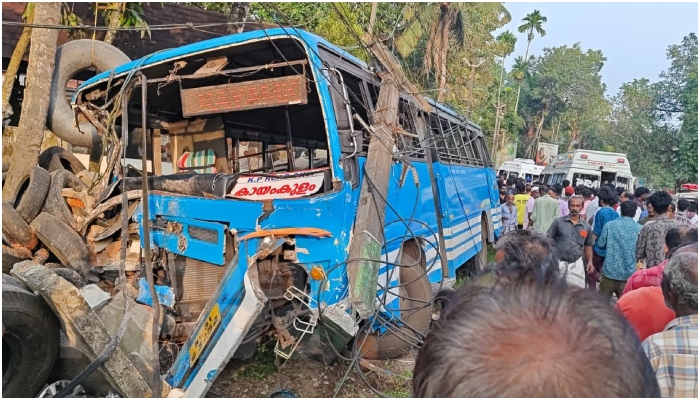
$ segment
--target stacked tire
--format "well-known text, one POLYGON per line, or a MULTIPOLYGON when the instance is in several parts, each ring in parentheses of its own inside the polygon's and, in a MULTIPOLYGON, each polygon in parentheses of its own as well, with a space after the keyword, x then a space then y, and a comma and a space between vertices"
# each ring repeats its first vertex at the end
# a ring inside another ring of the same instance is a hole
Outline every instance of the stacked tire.
POLYGON ((70 208, 62 194, 63 188, 71 188, 77 191, 85 189, 85 184, 74 175, 86 169, 68 150, 53 146, 39 156, 39 166, 34 167, 20 181, 20 185, 9 201, 2 201, 2 272, 3 382, 2 391, 3 397, 34 397, 41 390, 58 357, 60 326, 57 317, 41 297, 33 293, 19 281, 8 274, 17 262, 32 259, 44 264, 51 255, 61 263, 55 271, 61 276, 71 277, 70 281, 79 287, 83 286, 90 268, 88 247, 82 237, 75 229, 77 225, 70 208))
POLYGON ((44 385, 59 355, 60 329, 59 321, 43 299, 35 294, 31 293, 23 284, 11 276, 3 274, 2 279, 2 394, 5 398, 26 397, 35 397, 44 385))

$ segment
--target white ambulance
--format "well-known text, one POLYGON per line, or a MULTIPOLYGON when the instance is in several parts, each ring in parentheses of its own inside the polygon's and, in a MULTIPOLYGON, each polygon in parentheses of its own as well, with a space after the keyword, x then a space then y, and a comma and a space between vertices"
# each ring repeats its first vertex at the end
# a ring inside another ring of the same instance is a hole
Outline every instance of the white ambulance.
POLYGON ((534 160, 517 158, 513 160, 504 162, 499 168, 497 176, 505 176, 507 179, 512 177, 515 178, 521 178, 527 181, 532 182, 537 181, 545 168, 544 166, 540 166, 535 164, 534 160))
POLYGON ((590 150, 577 149, 566 153, 556 155, 550 165, 545 168, 542 174, 543 184, 552 185, 568 179, 573 187, 581 185, 593 188, 598 188, 607 183, 611 183, 617 187, 621 186, 630 191, 634 191, 637 179, 632 175, 628 159, 625 154, 590 150))

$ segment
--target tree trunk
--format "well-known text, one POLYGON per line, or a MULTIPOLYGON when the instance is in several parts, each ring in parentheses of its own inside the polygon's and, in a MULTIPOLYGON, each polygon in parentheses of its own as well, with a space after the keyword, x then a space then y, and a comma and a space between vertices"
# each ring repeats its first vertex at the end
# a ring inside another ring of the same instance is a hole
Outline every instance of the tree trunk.
MULTIPOLYGON (((574 148, 574 143, 577 141, 578 137, 578 130, 575 128, 573 128, 571 132, 570 141, 569 140, 568 151, 575 149, 574 148)), ((581 146, 578 147, 581 148, 581 146)))
POLYGON ((447 59, 449 44, 449 31, 450 27, 447 19, 443 24, 441 35, 441 46, 440 50, 439 71, 439 80, 437 102, 444 102, 446 95, 445 91, 446 89, 447 63, 447 59))
MULTIPOLYGON (((536 132, 534 137, 530 142, 525 152, 525 156, 529 157, 533 148, 533 145, 539 140, 539 136, 547 113, 547 108, 545 108, 542 113, 542 115, 539 123, 538 123, 536 132)), ((532 158, 534 159, 534 155, 532 158)), ((536 147, 535 150, 536 152, 536 147)))
POLYGON ((431 69, 433 64, 433 52, 435 49, 433 45, 435 41, 439 41, 438 28, 441 23, 440 21, 431 26, 425 51, 424 56, 423 68, 423 72, 427 79, 430 74, 431 69))
MULTIPOLYGON (((2 105, 3 119, 9 118, 14 113, 10 106, 9 102, 16 77, 20 65, 30 41, 31 31, 31 27, 28 26, 23 28, 21 35, 12 54, 11 58, 5 73, 2 88, 2 105)), ((26 7, 28 7, 27 23, 32 24, 34 16, 34 3, 28 3, 26 7)))
MULTIPOLYGON (((516 98, 515 111, 517 115, 519 101, 520 91, 521 93, 522 80, 519 84, 516 98)), ((528 43, 526 50, 524 61, 527 63, 527 58, 529 53, 529 49, 531 41, 529 38, 528 43)))
POLYGON ((232 5, 228 20, 230 24, 228 28, 229 33, 233 33, 234 34, 243 32, 247 18, 250 7, 250 2, 234 2, 232 5))
MULTIPOLYGON (((2 200, 10 200, 20 184, 21 178, 26 174, 37 164, 47 116, 51 83, 54 68, 58 30, 37 28, 31 33, 31 42, 27 72, 27 84, 19 122, 18 134, 22 135, 22 146, 15 146, 3 192, 2 200)), ((60 12, 61 6, 59 2, 35 3, 34 20, 35 24, 58 25, 61 17, 60 12)))
POLYGON ((496 113, 495 120, 496 118, 493 137, 492 153, 495 157, 497 146, 497 138, 500 131, 500 126, 501 104, 501 94, 503 79, 505 59, 507 57, 504 55, 501 66, 501 71, 497 98, 496 113))
POLYGON ((125 3, 112 3, 108 6, 115 8, 110 11, 108 25, 108 30, 103 42, 111 44, 115 36, 118 31, 119 24, 122 14, 124 11, 125 3))

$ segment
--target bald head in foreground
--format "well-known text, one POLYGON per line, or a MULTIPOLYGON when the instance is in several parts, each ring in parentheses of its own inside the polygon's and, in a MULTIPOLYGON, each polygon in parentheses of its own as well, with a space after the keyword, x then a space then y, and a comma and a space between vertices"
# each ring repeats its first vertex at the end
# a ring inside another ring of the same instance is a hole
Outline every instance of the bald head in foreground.
POLYGON ((588 290, 567 286, 563 279, 549 280, 543 277, 539 279, 522 279, 491 287, 467 284, 461 287, 450 300, 440 318, 431 329, 416 359, 413 382, 413 395, 417 397, 660 397, 660 391, 652 368, 633 329, 599 294, 588 290))

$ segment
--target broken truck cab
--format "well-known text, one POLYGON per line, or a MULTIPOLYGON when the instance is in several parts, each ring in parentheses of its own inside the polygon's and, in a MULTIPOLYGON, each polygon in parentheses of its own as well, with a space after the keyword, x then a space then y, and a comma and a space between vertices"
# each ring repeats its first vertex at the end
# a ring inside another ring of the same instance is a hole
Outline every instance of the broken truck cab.
MULTIPOLYGON (((247 32, 159 52, 97 76, 80 86, 72 101, 78 118, 93 121, 101 132, 123 132, 126 165, 119 169, 126 180, 134 168, 149 174, 148 216, 140 205, 135 214, 142 244, 149 237, 156 283, 173 289, 174 301, 160 304, 175 328, 161 331, 161 339, 178 345, 168 364, 167 381, 172 387, 182 389, 187 397, 203 396, 231 357, 243 357, 262 334, 272 332, 277 335, 276 355, 287 359, 298 347, 323 358, 352 342, 367 358, 397 357, 422 340, 431 318, 433 292, 430 285, 455 276, 457 268, 471 260, 483 262, 486 242, 498 234, 500 219, 495 179, 479 128, 436 103, 431 114, 420 114, 403 95, 399 107, 402 134, 398 135, 390 177, 384 238, 375 238, 382 251, 370 257, 381 263, 378 274, 362 273, 350 280, 346 270, 370 134, 369 129, 381 81, 360 61, 314 35, 299 30, 282 28, 247 32), (359 286, 372 288, 372 316, 358 317, 348 293, 359 286), (426 151, 434 152, 435 179, 426 168, 426 151), (429 132, 417 132, 416 117, 424 120, 429 132), (431 146, 416 138, 434 133, 431 146), (147 152, 149 165, 139 163, 142 150, 147 152), (148 90, 144 96, 137 95, 145 78, 148 90), (453 188, 444 181, 452 173, 453 188), (147 144, 141 141, 144 127, 147 144)), ((120 181, 105 192, 118 191, 120 181)))

